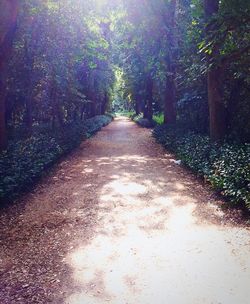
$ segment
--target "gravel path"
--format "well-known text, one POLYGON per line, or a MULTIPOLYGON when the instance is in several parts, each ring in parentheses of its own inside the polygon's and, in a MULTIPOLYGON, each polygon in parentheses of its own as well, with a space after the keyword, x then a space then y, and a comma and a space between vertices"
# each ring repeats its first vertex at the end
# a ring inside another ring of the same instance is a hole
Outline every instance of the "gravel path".
POLYGON ((224 211, 219 207, 221 203, 209 189, 184 168, 175 164, 173 156, 162 149, 152 138, 149 130, 140 128, 125 118, 120 117, 88 141, 53 169, 32 192, 21 199, 15 204, 0 211, 1 230, 0 235, 0 304, 25 303, 86 304, 108 303, 115 304, 246 304, 250 304, 250 231, 236 211, 224 211))

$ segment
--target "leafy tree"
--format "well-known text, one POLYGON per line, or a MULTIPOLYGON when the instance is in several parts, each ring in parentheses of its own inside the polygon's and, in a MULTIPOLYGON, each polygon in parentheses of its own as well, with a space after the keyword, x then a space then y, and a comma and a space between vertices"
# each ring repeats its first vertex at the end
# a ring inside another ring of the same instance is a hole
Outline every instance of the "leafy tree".
POLYGON ((6 74, 7 62, 9 58, 9 54, 12 47, 12 44, 16 30, 18 9, 18 0, 9 1, 3 0, 0 4, 0 150, 6 147, 7 141, 5 115, 6 109, 5 111, 6 89, 6 74))

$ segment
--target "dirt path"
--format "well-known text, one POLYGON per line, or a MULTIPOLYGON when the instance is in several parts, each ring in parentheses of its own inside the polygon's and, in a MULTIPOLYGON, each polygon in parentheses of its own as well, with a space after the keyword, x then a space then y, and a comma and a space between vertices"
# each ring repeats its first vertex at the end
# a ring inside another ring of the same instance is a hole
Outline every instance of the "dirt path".
POLYGON ((101 131, 97 136, 83 143, 81 147, 54 169, 49 177, 45 178, 35 190, 13 206, 1 211, 0 254, 0 304, 21 303, 95 304, 100 303, 125 304, 213 304, 250 304, 250 230, 243 225, 235 222, 237 215, 232 212, 222 212, 213 194, 188 172, 173 162, 173 157, 156 144, 150 135, 150 131, 138 127, 133 123, 124 118, 119 118, 101 131))

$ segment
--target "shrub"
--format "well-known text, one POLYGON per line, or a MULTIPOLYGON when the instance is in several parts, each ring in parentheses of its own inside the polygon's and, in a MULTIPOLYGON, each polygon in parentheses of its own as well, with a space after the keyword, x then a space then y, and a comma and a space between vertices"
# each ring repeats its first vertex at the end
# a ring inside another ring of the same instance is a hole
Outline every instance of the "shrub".
POLYGON ((108 115, 99 115, 85 121, 84 128, 86 135, 88 138, 95 134, 97 132, 104 126, 108 125, 112 120, 112 117, 108 115))
POLYGON ((182 125, 184 129, 191 131, 204 134, 208 133, 209 124, 208 120, 209 114, 207 99, 206 93, 202 91, 198 92, 193 91, 192 93, 185 93, 182 97, 177 103, 177 107, 176 108, 178 116, 178 123, 182 125))
POLYGON ((160 125, 164 124, 164 114, 162 113, 158 113, 160 114, 153 115, 153 120, 156 124, 160 125))
POLYGON ((31 136, 29 139, 14 142, 9 145, 8 150, 1 154, 0 159, 0 169, 1 173, 0 184, 0 198, 12 198, 18 193, 23 190, 37 179, 45 169, 53 163, 63 152, 59 144, 56 142, 55 138, 49 137, 42 135, 31 136))
POLYGON ((164 125, 155 127, 153 134, 157 141, 176 154, 178 158, 182 160, 183 164, 190 168, 211 183, 212 186, 219 191, 233 203, 244 203, 246 207, 250 210, 250 144, 245 144, 239 145, 226 143, 220 144, 211 142, 208 137, 192 133, 188 133, 184 134, 182 130, 175 129, 172 127, 167 127, 164 125))
POLYGON ((228 197, 233 199, 234 202, 238 203, 243 201, 250 210, 250 145, 248 144, 243 145, 239 146, 235 146, 227 144, 225 144, 219 148, 219 159, 214 160, 213 165, 213 174, 209 175, 209 179, 213 186, 220 190, 222 190, 224 195, 228 197))
POLYGON ((112 118, 109 116, 102 115, 89 119, 84 122, 78 122, 66 124, 63 128, 55 130, 44 130, 42 134, 38 133, 34 133, 32 137, 17 141, 13 141, 9 144, 8 149, 0 154, 0 200, 12 199, 20 193, 30 187, 42 174, 45 170, 58 160, 59 157, 66 154, 79 145, 81 141, 94 134, 104 126, 111 122, 112 118))
POLYGON ((153 128, 155 125, 154 121, 149 120, 144 118, 140 118, 137 120, 135 120, 137 124, 141 126, 141 127, 148 128, 153 128))
POLYGON ((134 115, 132 118, 132 120, 136 122, 139 125, 144 128, 152 128, 157 124, 152 120, 148 120, 150 119, 143 118, 142 114, 138 115, 134 115))

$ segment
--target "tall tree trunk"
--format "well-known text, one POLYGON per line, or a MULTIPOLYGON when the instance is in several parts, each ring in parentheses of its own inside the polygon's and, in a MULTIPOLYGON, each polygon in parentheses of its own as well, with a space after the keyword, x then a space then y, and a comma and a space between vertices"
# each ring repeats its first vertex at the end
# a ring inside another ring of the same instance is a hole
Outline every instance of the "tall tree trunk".
POLYGON ((33 119, 32 114, 32 97, 33 83, 33 79, 32 79, 34 60, 32 54, 31 54, 28 46, 28 42, 29 41, 25 40, 24 51, 25 51, 25 55, 24 59, 27 77, 26 82, 26 89, 27 87, 25 99, 26 109, 26 114, 25 121, 28 133, 31 134, 32 132, 33 119))
POLYGON ((95 115, 101 115, 102 111, 102 100, 100 100, 100 101, 96 103, 95 111, 95 115))
POLYGON ((166 35, 168 42, 169 47, 168 48, 168 54, 166 58, 167 71, 166 90, 165 94, 164 115, 164 124, 172 124, 176 122, 176 85, 175 81, 176 73, 175 63, 176 59, 176 50, 177 46, 176 29, 176 23, 177 13, 176 13, 178 1, 176 0, 171 0, 169 4, 168 11, 166 15, 166 21, 168 29, 166 35))
POLYGON ((152 120, 153 116, 153 82, 151 76, 148 75, 147 77, 146 88, 146 105, 144 111, 144 118, 149 119, 147 120, 152 120))
POLYGON ((97 107, 95 86, 95 73, 93 70, 90 76, 89 82, 89 96, 90 94, 89 98, 91 102, 89 105, 89 116, 90 118, 95 116, 96 115, 97 107))
POLYGON ((213 68, 208 71, 207 80, 208 94, 209 116, 209 122, 210 136, 211 140, 216 141, 222 140, 225 136, 226 132, 226 111, 225 107, 223 103, 222 95, 223 77, 224 72, 223 68, 219 67, 217 68, 213 68))
POLYGON ((233 127, 235 115, 236 113, 239 109, 239 102, 241 99, 241 91, 244 90, 245 86, 244 78, 240 78, 238 79, 234 79, 230 80, 233 81, 230 85, 231 92, 229 98, 227 102, 227 106, 226 123, 229 128, 230 128, 230 134, 233 130, 233 127))
POLYGON ((59 126, 62 126, 64 124, 63 113, 62 115, 62 110, 59 103, 58 98, 57 86, 55 81, 52 82, 51 94, 50 99, 51 99, 52 111, 52 127, 54 128, 56 125, 56 121, 58 121, 59 126))
POLYGON ((53 102, 54 108, 54 112, 58 121, 60 127, 61 126, 64 124, 64 117, 62 111, 62 109, 59 102, 58 97, 58 92, 56 87, 55 90, 55 98, 53 102))
POLYGON ((27 129, 30 135, 32 132, 33 119, 32 114, 32 93, 30 88, 28 91, 28 93, 26 97, 26 114, 25 121, 27 129))
MULTIPOLYGON (((209 120, 210 136, 211 140, 216 141, 222 140, 225 136, 226 132, 226 111, 225 107, 223 103, 223 98, 222 91, 224 75, 224 67, 218 65, 214 63, 215 59, 219 57, 220 54, 218 45, 214 44, 212 48, 211 54, 207 56, 207 60, 209 65, 207 75, 208 104, 209 106, 209 120)), ((213 31, 211 27, 211 18, 218 13, 219 7, 219 0, 204 0, 204 5, 205 15, 207 22, 206 30, 207 42, 209 42, 209 37, 213 31)))
POLYGON ((166 83, 165 103, 164 112, 164 123, 167 124, 174 124, 176 121, 176 107, 175 109, 176 101, 176 88, 174 76, 174 73, 172 73, 172 74, 168 76, 166 83))
POLYGON ((107 109, 108 104, 109 100, 108 94, 106 91, 104 97, 101 107, 101 114, 104 115, 107 109))
POLYGON ((62 126, 64 123, 64 115, 58 97, 58 86, 56 80, 56 73, 54 69, 52 69, 51 84, 51 93, 50 98, 52 107, 53 123, 52 123, 55 127, 55 122, 58 121, 59 126, 62 126))
POLYGON ((136 115, 139 115, 140 113, 140 102, 138 97, 136 95, 135 100, 135 109, 136 115))
POLYGON ((19 0, 13 0, 12 1, 6 0, 1 0, 0 3, 0 151, 6 148, 7 142, 6 124, 5 117, 5 113, 6 109, 5 105, 6 91, 6 79, 7 71, 6 73, 7 66, 7 62, 10 56, 10 52, 12 48, 12 44, 14 36, 16 29, 18 10, 18 6, 19 0))
POLYGON ((144 112, 143 109, 142 102, 142 98, 140 93, 138 92, 142 89, 138 86, 134 88, 133 91, 132 95, 135 103, 134 107, 136 114, 137 115, 138 115, 142 112, 144 112))
POLYGON ((1 79, 2 78, 2 74, 1 72, 0 80, 0 151, 6 148, 7 142, 6 126, 5 111, 6 113, 5 103, 6 93, 4 79, 1 79))
POLYGON ((91 95, 91 103, 89 103, 89 117, 91 118, 95 116, 96 114, 96 99, 95 92, 92 92, 91 95))

